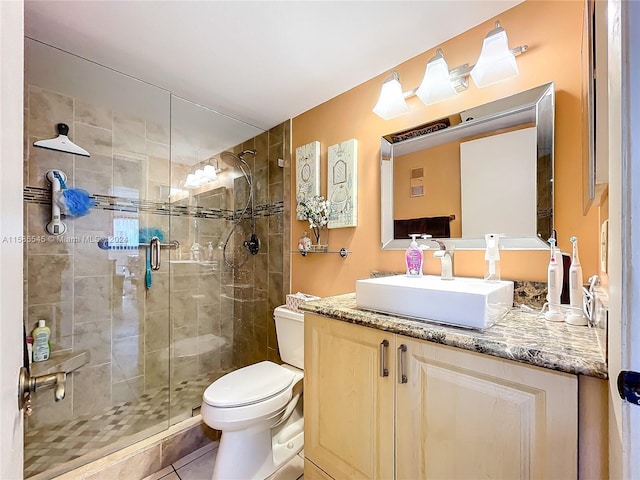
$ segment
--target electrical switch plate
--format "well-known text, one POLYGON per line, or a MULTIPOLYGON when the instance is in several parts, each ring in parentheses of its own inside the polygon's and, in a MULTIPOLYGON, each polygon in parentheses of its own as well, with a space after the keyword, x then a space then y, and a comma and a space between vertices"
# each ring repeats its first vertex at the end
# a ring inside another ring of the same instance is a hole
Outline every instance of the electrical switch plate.
POLYGON ((607 219, 602 223, 601 227, 600 250, 600 269, 603 273, 607 273, 608 265, 608 226, 609 220, 607 219))

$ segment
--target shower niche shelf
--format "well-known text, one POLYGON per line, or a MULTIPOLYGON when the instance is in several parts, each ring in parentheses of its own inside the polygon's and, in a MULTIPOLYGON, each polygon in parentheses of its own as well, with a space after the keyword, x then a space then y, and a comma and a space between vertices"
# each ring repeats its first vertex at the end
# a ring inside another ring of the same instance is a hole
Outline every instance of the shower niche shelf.
POLYGON ((41 362, 33 362, 30 364, 31 376, 39 376, 54 373, 60 371, 67 373, 69 373, 89 363, 90 359, 90 354, 88 350, 74 351, 76 352, 62 351, 52 352, 49 359, 41 362))
POLYGON ((341 256, 339 257, 346 258, 352 252, 344 248, 339 249, 341 250, 335 251, 328 250, 322 251, 318 250, 318 251, 309 250, 309 251, 296 250, 292 250, 292 253, 298 253, 303 257, 308 255, 319 254, 337 254, 341 256))

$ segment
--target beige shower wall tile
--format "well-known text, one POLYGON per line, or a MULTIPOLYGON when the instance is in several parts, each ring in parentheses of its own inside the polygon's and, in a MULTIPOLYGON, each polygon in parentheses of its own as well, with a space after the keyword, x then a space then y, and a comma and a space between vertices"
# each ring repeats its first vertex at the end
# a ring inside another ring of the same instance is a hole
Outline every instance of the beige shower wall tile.
MULTIPOLYGON (((144 331, 144 326, 142 321, 144 308, 144 292, 140 293, 130 292, 123 298, 121 304, 114 305, 113 312, 112 326, 113 338, 124 338, 133 336, 142 335, 144 331)), ((138 289, 144 289, 141 283, 138 289)))
POLYGON ((169 347, 169 313, 167 309, 166 311, 147 312, 145 319, 145 328, 144 343, 146 352, 151 352, 165 349, 169 347))
POLYGON ((152 280, 152 284, 151 288, 147 290, 145 307, 146 313, 164 311, 168 312, 169 308, 169 274, 156 271, 152 271, 151 274, 152 280))
POLYGON ((198 311, 198 335, 214 334, 220 336, 221 334, 221 308, 220 303, 216 305, 201 305, 198 311))
POLYGON ((146 139, 156 143, 162 144, 169 145, 170 141, 170 129, 168 125, 168 120, 166 125, 156 122, 150 121, 146 121, 146 139))
MULTIPOLYGON (((181 328, 190 325, 196 325, 199 317, 197 316, 199 301, 194 292, 186 291, 175 291, 171 296, 170 308, 172 324, 173 328, 181 328)), ((174 277, 178 279, 182 277, 174 277)))
MULTIPOLYGON (((112 155, 112 134, 111 130, 99 128, 79 123, 75 125, 75 138, 74 142, 86 150, 91 154, 96 154, 110 156, 112 155)), ((84 161, 91 161, 89 158, 84 161)))
POLYGON ((128 156, 114 155, 113 166, 113 184, 117 195, 129 198, 145 198, 146 194, 146 158, 139 158, 128 156), (122 187, 127 190, 122 191, 118 190, 122 187))
POLYGON ((111 235, 113 231, 113 212, 109 210, 95 209, 91 209, 88 215, 75 218, 73 221, 75 230, 82 231, 104 232, 106 237, 107 236, 111 235))
POLYGON ((177 357, 173 357, 171 361, 171 385, 175 386, 194 377, 197 373, 198 369, 198 358, 195 351, 190 355, 177 357))
POLYGON ((105 233, 104 231, 77 231, 75 237, 79 242, 74 245, 74 275, 77 277, 101 275, 111 275, 115 273, 115 265, 116 259, 110 259, 110 250, 103 250, 99 248, 95 239, 103 237, 105 233))
MULTIPOLYGON (((90 158, 82 157, 77 156, 75 162, 75 168, 108 175, 112 176, 113 172, 113 162, 112 155, 96 154, 92 154, 90 158)), ((90 193, 94 193, 91 190, 90 193)))
POLYGON ((73 345, 72 341, 73 321, 73 317, 72 302, 70 298, 64 302, 48 304, 30 305, 27 307, 26 329, 29 334, 35 327, 39 319, 44 319, 51 332, 50 340, 52 351, 71 349, 73 345))
POLYGON ((254 186, 255 204, 256 206, 268 204, 268 167, 257 169, 254 176, 254 186))
POLYGON ((147 155, 149 159, 148 170, 149 168, 148 177, 149 181, 153 181, 162 184, 169 185, 170 181, 170 176, 171 164, 169 159, 170 157, 170 153, 168 145, 160 144, 147 141, 147 155))
MULTIPOLYGON (((90 350, 89 366, 95 366, 111 362, 112 356, 111 325, 111 321, 99 321, 79 324, 75 324, 73 328, 74 342, 74 350, 90 350)), ((111 375, 111 370, 108 374, 111 375)))
POLYGON ((146 153, 146 126, 144 120, 114 112, 113 123, 113 151, 119 153, 131 153, 143 155, 146 153))
MULTIPOLYGON (((172 278, 172 290, 176 292, 186 292, 193 296, 198 294, 198 289, 199 275, 180 275, 174 274, 172 278)), ((200 265, 195 265, 199 268, 200 268, 200 265)), ((194 301, 197 297, 193 297, 194 301)))
POLYGON ((82 189, 93 195, 110 195, 112 191, 112 172, 105 173, 101 173, 94 171, 77 168, 78 160, 76 163, 74 187, 82 189))
POLYGON ((74 372, 73 393, 73 413, 74 417, 82 415, 86 415, 99 412, 111 405, 111 365, 109 363, 92 367, 86 366, 74 372))
POLYGON ((101 275, 103 276, 77 277, 74 280, 74 324, 76 325, 88 322, 111 321, 111 275, 101 275))
POLYGON ((75 101, 75 122, 84 124, 109 130, 112 128, 112 110, 106 107, 94 105, 77 99, 75 101))
POLYGON ((171 352, 172 358, 181 357, 186 357, 194 355, 197 351, 198 345, 198 332, 197 323, 183 327, 173 329, 171 352))
POLYGON ((149 352, 145 354, 145 391, 156 388, 160 388, 169 384, 169 348, 165 348, 154 352, 149 352))
POLYGON ((141 334, 140 336, 113 339, 112 362, 112 380, 114 383, 144 375, 144 338, 141 334))
POLYGON ((197 139, 180 129, 181 128, 172 127, 171 145, 171 154, 172 162, 180 164, 192 166, 198 162, 198 143, 197 139))
MULTIPOLYGON (((27 185, 37 187, 50 188, 50 184, 45 176, 47 171, 53 169, 62 171, 66 174, 69 181, 73 184, 73 172, 74 156, 65 153, 31 146, 29 149, 28 170, 29 171, 27 185)), ((31 135, 29 138, 30 145, 39 138, 31 135)))
POLYGON ((69 138, 74 140, 73 123, 73 98, 56 93, 31 85, 30 84, 28 93, 29 97, 29 116, 28 121, 29 135, 37 138, 37 140, 56 138, 58 135, 56 127, 57 123, 65 123, 70 127, 69 138))
POLYGON ((255 159, 255 170, 257 170, 267 167, 268 155, 269 136, 268 132, 264 132, 256 137, 255 138, 255 148, 256 152, 255 159))
POLYGON ((174 151, 172 152, 171 163, 171 186, 179 188, 183 185, 187 175, 191 172, 192 168, 191 164, 184 164, 177 162, 174 151))
POLYGON ((28 257, 27 261, 28 273, 27 279, 28 285, 27 301, 29 305, 59 303, 67 300, 73 298, 73 276, 72 257, 68 255, 33 255, 28 257))
POLYGON ((271 183, 269 186, 269 203, 272 204, 283 201, 283 183, 281 182, 279 183, 271 183))

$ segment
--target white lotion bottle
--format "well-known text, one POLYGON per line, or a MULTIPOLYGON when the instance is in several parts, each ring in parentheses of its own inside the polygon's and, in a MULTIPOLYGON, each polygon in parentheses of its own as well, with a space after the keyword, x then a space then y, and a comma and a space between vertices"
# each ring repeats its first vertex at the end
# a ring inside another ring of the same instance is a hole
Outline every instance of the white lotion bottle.
POLYGON ((34 340, 33 353, 33 362, 36 362, 48 360, 50 355, 50 329, 45 324, 45 320, 38 320, 38 326, 33 330, 32 335, 34 340))
POLYGON ((549 309, 545 314, 545 318, 547 321, 558 322, 564 321, 564 316, 561 310, 560 306, 562 287, 562 265, 558 263, 557 257, 558 253, 555 248, 555 244, 556 240, 553 237, 548 240, 551 245, 550 250, 550 259, 548 267, 548 293, 547 298, 549 305, 549 309), (560 275, 558 272, 560 269, 560 275))
POLYGON ((572 246, 572 260, 569 272, 569 291, 571 308, 566 316, 565 321, 571 325, 584 326, 588 324, 586 318, 583 313, 583 275, 578 253, 578 238, 573 235, 570 239, 572 246))
POLYGON ((412 240, 409 247, 406 251, 405 255, 406 267, 406 275, 409 277, 422 277, 423 254, 421 248, 417 245, 416 238, 420 235, 416 234, 410 234, 412 240))
POLYGON ((485 265, 484 280, 487 282, 497 282, 501 280, 500 267, 499 242, 499 234, 486 234, 485 237, 486 242, 485 259, 485 265))

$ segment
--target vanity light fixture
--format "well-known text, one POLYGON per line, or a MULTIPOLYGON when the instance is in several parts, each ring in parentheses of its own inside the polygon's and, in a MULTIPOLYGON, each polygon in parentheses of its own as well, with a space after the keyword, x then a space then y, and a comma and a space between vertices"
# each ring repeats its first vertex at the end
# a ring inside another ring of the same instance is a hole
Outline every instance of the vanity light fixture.
POLYGON ((197 168, 193 173, 189 173, 187 176, 183 186, 186 188, 191 189, 199 188, 205 184, 216 180, 219 169, 210 163, 212 159, 208 159, 204 164, 200 162, 200 168, 197 168))
POLYGON ((483 45, 480 56, 477 62, 469 72, 475 84, 480 88, 490 85, 515 76, 519 74, 514 52, 509 49, 507 36, 505 31, 501 26, 499 21, 495 21, 495 28, 488 33, 483 41, 483 45))
POLYGON ((409 108, 406 103, 406 99, 416 95, 427 105, 451 98, 468 87, 468 77, 471 76, 477 87, 481 88, 515 76, 519 73, 515 57, 527 51, 529 46, 522 45, 509 50, 507 36, 499 21, 495 21, 495 28, 488 33, 484 40, 480 56, 475 65, 464 64, 453 69, 449 69, 442 50, 438 48, 435 55, 428 61, 422 83, 418 88, 403 93, 398 74, 394 69, 391 73, 391 77, 383 84, 380 96, 373 112, 384 119, 388 120, 409 112, 409 108))
POLYGON ((386 80, 383 84, 379 98, 377 103, 373 109, 373 112, 382 118, 388 120, 407 113, 410 111, 405 99, 399 79, 398 73, 394 70, 391 73, 391 77, 386 80))
POLYGON ((442 49, 438 48, 435 56, 428 61, 422 83, 414 93, 422 100, 425 105, 429 105, 453 97, 458 93, 451 79, 449 68, 444 56, 442 49))

